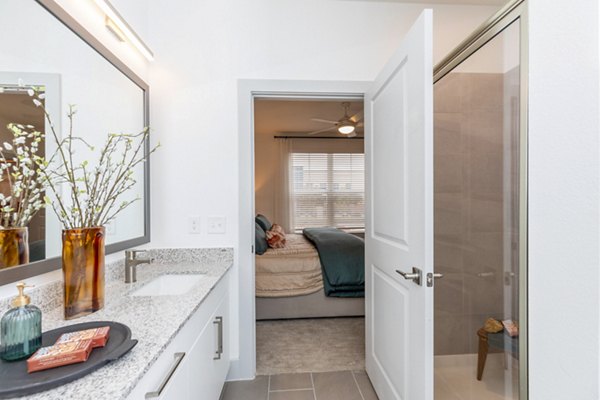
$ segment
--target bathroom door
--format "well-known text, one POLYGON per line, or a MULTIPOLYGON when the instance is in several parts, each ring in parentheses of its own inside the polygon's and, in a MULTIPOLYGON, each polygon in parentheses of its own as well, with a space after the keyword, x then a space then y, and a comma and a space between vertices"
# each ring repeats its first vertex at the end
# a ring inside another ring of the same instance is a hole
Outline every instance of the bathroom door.
POLYGON ((380 400, 433 400, 433 289, 427 285, 427 275, 433 272, 433 110, 432 55, 432 10, 425 10, 405 37, 400 47, 378 76, 369 92, 365 95, 366 219, 366 369, 380 400))

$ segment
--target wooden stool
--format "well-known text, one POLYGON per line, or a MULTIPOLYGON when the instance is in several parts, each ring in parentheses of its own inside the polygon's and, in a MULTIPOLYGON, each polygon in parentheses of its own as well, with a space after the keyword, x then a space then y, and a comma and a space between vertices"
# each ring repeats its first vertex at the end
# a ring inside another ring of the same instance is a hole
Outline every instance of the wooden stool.
POLYGON ((518 337, 511 337, 503 332, 494 333, 489 333, 482 328, 477 331, 477 335, 479 339, 478 354, 477 380, 481 381, 488 352, 490 347, 500 349, 505 352, 507 351, 514 355, 515 355, 518 360, 518 337))

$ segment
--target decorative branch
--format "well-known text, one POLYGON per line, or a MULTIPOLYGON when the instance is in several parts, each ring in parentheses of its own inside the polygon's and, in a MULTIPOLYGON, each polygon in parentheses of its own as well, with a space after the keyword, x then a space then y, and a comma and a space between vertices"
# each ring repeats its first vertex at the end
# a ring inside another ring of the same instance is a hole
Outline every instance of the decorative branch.
POLYGON ((35 130, 34 126, 11 123, 6 127, 13 133, 11 142, 4 142, 0 148, 0 182, 7 181, 9 193, 0 193, 0 229, 5 229, 19 227, 26 227, 34 216, 45 205, 42 200, 45 180, 42 172, 38 166, 46 164, 44 158, 38 155, 39 145, 44 137, 42 133, 35 130))
POLYGON ((38 166, 46 184, 56 199, 56 205, 49 197, 45 197, 46 204, 50 204, 64 228, 69 229, 102 226, 114 219, 118 214, 139 199, 120 200, 137 182, 134 176, 135 167, 144 162, 160 145, 155 146, 145 155, 146 143, 149 139, 149 129, 145 128, 137 134, 124 134, 110 133, 103 147, 99 149, 97 164, 91 164, 87 160, 77 164, 74 158, 74 142, 82 142, 91 152, 96 150, 82 138, 74 136, 75 106, 70 105, 67 115, 69 124, 67 137, 60 139, 52 124, 51 117, 44 107, 38 94, 34 90, 34 104, 42 108, 51 130, 57 148, 48 161, 38 162, 38 166), (65 189, 66 195, 61 189, 65 189))

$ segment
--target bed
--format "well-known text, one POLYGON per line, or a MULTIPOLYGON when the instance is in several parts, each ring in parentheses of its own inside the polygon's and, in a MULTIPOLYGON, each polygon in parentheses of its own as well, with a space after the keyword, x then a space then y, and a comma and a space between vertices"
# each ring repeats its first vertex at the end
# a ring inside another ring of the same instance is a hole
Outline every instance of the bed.
POLYGON ((285 248, 275 249, 269 248, 264 254, 256 256, 256 318, 259 320, 351 316, 364 316, 364 297, 331 297, 326 295, 323 280, 323 273, 319 253, 313 244, 302 234, 286 234, 287 242, 285 248))

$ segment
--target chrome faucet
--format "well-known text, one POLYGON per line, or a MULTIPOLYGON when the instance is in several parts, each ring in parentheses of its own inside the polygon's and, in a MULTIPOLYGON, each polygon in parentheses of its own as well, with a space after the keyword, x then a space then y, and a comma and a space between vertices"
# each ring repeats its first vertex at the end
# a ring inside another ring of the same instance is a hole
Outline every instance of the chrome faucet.
POLYGON ((146 263, 150 264, 153 260, 149 258, 143 259, 136 258, 138 254, 147 252, 144 250, 125 250, 125 283, 132 283, 137 281, 136 272, 137 265, 146 263))

